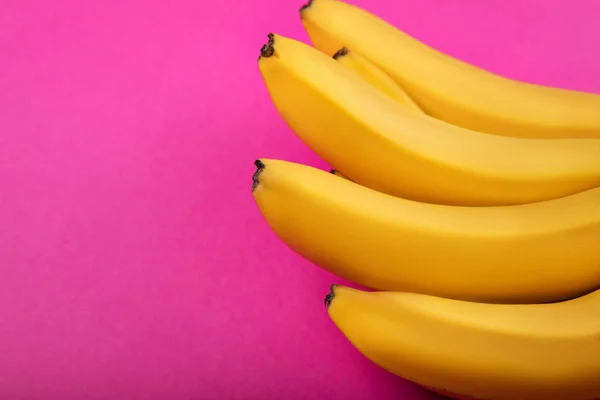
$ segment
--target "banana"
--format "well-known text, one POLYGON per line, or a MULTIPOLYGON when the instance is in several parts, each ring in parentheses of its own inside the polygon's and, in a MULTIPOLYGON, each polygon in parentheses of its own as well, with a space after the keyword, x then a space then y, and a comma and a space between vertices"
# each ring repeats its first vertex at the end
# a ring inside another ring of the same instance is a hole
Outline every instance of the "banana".
POLYGON ((600 398, 600 290, 579 298, 555 304, 503 305, 466 302, 419 294, 400 292, 366 292, 334 284, 325 301, 330 318, 358 351, 381 367, 401 377, 455 398, 476 398, 482 400, 588 400, 600 398))
POLYGON ((416 292, 457 299, 501 303, 539 303, 562 300, 586 293, 600 286, 600 188, 555 200, 525 205, 498 207, 456 207, 415 202, 383 194, 316 168, 279 160, 259 159, 253 178, 253 196, 268 225, 287 246, 320 267, 343 278, 374 289, 416 292))
POLYGON ((336 52, 332 57, 346 67, 358 74, 363 79, 377 89, 402 105, 408 110, 421 113, 424 113, 420 108, 392 78, 379 68, 358 54, 344 47, 336 52))
POLYGON ((541 138, 600 138, 600 95, 531 84, 502 77, 447 55, 421 42, 374 15, 358 7, 336 0, 313 0, 301 8, 301 20, 314 47, 330 55, 341 47, 347 46, 384 70, 405 90, 428 115, 473 130, 506 136, 541 138))
POLYGON ((453 205, 480 206, 523 204, 557 198, 600 186, 600 139, 536 139, 514 138, 485 134, 458 127, 419 113, 412 112, 380 92, 352 72, 321 52, 301 42, 270 33, 268 43, 263 46, 258 65, 269 94, 279 113, 299 138, 333 167, 340 170, 357 183, 388 194, 424 202, 453 205))

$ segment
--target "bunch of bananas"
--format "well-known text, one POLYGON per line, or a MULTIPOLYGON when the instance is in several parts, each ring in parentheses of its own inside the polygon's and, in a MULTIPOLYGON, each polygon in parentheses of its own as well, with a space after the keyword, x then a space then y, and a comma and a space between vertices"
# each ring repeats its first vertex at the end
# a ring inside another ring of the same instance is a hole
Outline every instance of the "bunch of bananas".
POLYGON ((590 400, 600 398, 600 289, 600 221, 600 96, 524 83, 504 78, 441 53, 402 32, 371 13, 338 0, 314 0, 301 8, 301 20, 314 46, 271 33, 257 63, 274 106, 298 138, 334 168, 333 173, 281 160, 259 159, 253 179, 253 195, 269 226, 287 246, 322 268, 374 291, 334 285, 325 300, 330 317, 356 348, 376 364, 410 381, 453 397, 502 400, 590 400))

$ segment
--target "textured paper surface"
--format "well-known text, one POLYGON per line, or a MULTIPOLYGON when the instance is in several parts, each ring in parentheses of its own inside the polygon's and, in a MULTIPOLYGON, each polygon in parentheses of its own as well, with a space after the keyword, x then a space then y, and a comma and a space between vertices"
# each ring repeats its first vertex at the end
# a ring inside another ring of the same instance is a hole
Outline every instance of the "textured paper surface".
MULTIPOLYGON (((266 227, 249 193, 256 157, 280 158, 325 167, 285 126, 269 101, 256 66, 257 53, 269 30, 306 41, 297 16, 298 2, 287 0, 222 1, 158 0, 56 1, 6 0, 0 3, 0 398, 5 399, 336 399, 436 399, 440 398, 377 368, 356 352, 328 320, 322 301, 330 283, 341 281, 303 260, 282 245, 266 227)), ((355 0, 424 41, 465 60, 518 79, 600 93, 600 28, 597 23, 600 7, 598 1, 444 0, 355 0)))

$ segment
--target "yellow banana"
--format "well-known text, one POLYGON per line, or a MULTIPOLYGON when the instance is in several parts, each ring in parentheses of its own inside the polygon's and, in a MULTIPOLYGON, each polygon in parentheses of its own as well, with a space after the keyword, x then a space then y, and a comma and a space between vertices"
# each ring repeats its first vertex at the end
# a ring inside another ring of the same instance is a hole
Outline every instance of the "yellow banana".
POLYGON ((502 77, 444 54, 406 34, 378 17, 355 6, 336 0, 313 0, 301 9, 301 20, 314 46, 318 49, 330 55, 342 46, 347 46, 384 70, 407 92, 426 113, 439 119, 474 130, 506 136, 541 138, 600 138, 600 95, 530 84, 502 77))
POLYGON ((392 78, 379 68, 358 54, 344 47, 336 52, 332 57, 346 67, 352 70, 377 89, 402 105, 408 110, 423 113, 420 108, 392 78))
POLYGON ((526 139, 483 134, 458 127, 406 109, 377 90, 330 57, 299 41, 271 34, 269 42, 263 47, 258 65, 268 91, 279 113, 299 138, 329 164, 360 184, 388 194, 425 202, 455 205, 480 206, 522 204, 557 198, 600 186, 600 139, 526 139))
POLYGON ((498 207, 456 207, 415 202, 383 194, 315 168, 278 160, 260 159, 253 180, 253 196, 268 225, 285 244, 304 257, 328 271, 353 282, 376 289, 416 292, 457 299, 503 303, 535 303, 562 300, 586 293, 600 286, 600 188, 555 200, 525 205, 498 207))
POLYGON ((334 323, 358 350, 377 365, 405 379, 454 397, 487 400, 589 400, 600 398, 600 291, 562 303, 521 305, 503 305, 466 302, 412 293, 394 292, 366 292, 342 286, 333 285, 325 301, 329 314, 334 323))

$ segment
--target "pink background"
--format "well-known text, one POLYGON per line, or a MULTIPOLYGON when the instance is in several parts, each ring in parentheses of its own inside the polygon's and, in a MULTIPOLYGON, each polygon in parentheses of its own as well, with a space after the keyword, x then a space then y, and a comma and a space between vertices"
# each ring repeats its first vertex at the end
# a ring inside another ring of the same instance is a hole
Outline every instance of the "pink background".
MULTIPOLYGON (((296 256, 274 237, 260 216, 250 194, 252 163, 256 157, 274 157, 325 167, 286 127, 271 105, 256 66, 258 51, 269 31, 306 40, 297 16, 298 0, 209 1, 103 0, 3 0, 0 5, 0 398, 5 399, 201 399, 435 399, 439 398, 374 366, 353 349, 328 319, 322 303, 330 283, 341 281, 296 256)), ((494 71, 523 80, 600 93, 599 1, 445 0, 355 0, 359 4, 444 51, 494 71)))

